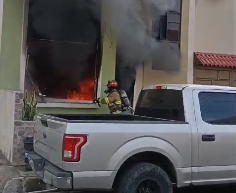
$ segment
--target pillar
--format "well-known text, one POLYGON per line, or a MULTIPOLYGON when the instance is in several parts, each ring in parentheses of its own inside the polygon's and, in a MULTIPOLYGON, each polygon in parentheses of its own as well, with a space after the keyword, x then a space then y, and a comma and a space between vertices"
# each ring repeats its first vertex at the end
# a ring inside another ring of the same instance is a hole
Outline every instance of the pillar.
POLYGON ((1 38, 0 45, 0 89, 13 90, 20 90, 20 67, 22 42, 22 38, 23 30, 22 31, 24 12, 24 0, 0 0, 0 14, 2 15, 1 20, 0 24, 2 24, 0 28, 1 31, 0 36, 1 34, 0 40, 1 38), (2 14, 1 13, 2 10, 2 14))

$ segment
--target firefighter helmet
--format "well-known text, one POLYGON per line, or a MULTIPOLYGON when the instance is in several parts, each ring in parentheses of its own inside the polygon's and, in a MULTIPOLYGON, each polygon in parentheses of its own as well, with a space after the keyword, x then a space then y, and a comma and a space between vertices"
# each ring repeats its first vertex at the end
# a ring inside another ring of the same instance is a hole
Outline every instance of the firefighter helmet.
POLYGON ((118 86, 118 85, 117 81, 113 80, 109 81, 108 82, 107 87, 110 88, 117 88, 118 86))

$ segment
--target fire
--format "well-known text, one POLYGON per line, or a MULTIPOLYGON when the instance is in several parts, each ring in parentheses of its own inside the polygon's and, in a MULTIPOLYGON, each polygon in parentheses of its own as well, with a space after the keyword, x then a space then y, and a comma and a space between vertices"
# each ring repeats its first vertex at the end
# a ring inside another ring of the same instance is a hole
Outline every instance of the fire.
POLYGON ((92 101, 94 100, 95 84, 93 80, 85 80, 79 83, 78 84, 78 90, 72 91, 68 91, 67 99, 69 100, 78 101, 92 101))

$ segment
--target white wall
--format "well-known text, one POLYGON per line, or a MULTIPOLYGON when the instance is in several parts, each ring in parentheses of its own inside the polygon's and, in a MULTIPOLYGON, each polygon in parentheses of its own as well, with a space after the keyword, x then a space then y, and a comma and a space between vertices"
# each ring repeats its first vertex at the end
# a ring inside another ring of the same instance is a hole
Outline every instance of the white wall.
POLYGON ((235 0, 196 0, 196 6, 195 39, 195 52, 204 52, 226 54, 236 54, 235 38, 236 36, 236 5, 235 0))
POLYGON ((0 90, 0 149, 6 157, 10 162, 12 160, 13 152, 13 146, 14 128, 14 124, 15 104, 15 93, 11 91, 0 90))

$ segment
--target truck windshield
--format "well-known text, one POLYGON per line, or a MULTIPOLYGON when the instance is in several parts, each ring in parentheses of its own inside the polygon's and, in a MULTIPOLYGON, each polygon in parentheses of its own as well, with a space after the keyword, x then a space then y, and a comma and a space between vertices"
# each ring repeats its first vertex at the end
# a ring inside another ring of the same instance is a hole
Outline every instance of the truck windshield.
POLYGON ((184 112, 184 107, 183 103, 182 90, 172 90, 168 89, 160 90, 154 90, 149 89, 151 90, 142 90, 139 96, 139 98, 135 109, 135 113, 136 115, 152 117, 166 119, 180 121, 185 121, 184 112))

